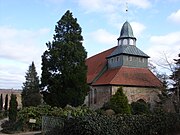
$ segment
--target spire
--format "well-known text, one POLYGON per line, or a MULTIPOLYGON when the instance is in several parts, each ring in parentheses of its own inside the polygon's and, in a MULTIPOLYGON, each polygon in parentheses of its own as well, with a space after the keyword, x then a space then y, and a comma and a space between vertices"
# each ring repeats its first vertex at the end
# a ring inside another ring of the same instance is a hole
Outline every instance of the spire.
POLYGON ((132 28, 128 21, 126 21, 123 25, 121 29, 120 36, 117 40, 118 40, 118 45, 135 45, 136 43, 136 38, 134 36, 132 28))
POLYGON ((121 29, 120 36, 121 37, 130 37, 134 38, 133 31, 131 26, 127 20, 123 25, 121 29))

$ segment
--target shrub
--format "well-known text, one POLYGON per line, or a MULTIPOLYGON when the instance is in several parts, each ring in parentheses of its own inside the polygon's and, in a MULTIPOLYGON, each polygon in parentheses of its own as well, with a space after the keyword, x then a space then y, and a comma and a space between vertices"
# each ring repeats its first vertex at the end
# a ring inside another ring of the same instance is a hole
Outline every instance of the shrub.
POLYGON ((74 117, 83 116, 90 113, 93 113, 93 111, 88 108, 84 106, 82 107, 80 106, 75 108, 70 106, 65 107, 64 109, 55 107, 52 107, 48 105, 39 105, 41 106, 33 107, 25 107, 21 109, 18 113, 17 120, 18 123, 21 123, 21 128, 20 130, 24 131, 39 130, 41 129, 42 123, 42 116, 54 116, 64 118, 70 117, 74 117), (30 123, 29 120, 31 119, 35 119, 36 121, 36 123, 30 123))
POLYGON ((17 102, 16 98, 17 99, 16 95, 12 94, 11 95, 11 96, 9 108, 9 120, 13 122, 15 122, 17 117, 17 106, 18 106, 17 102))
POLYGON ((56 127, 48 133, 50 133, 54 135, 60 135, 58 134, 65 135, 72 135, 76 134, 81 135, 87 134, 85 135, 139 135, 166 135, 174 133, 179 130, 180 120, 180 115, 178 114, 168 114, 148 115, 117 115, 109 117, 109 116, 97 114, 90 114, 92 115, 88 115, 74 118, 70 119, 66 119, 64 123, 64 127, 56 127))
POLYGON ((139 100, 135 102, 132 102, 131 105, 131 110, 132 114, 136 115, 139 114, 139 115, 144 114, 148 114, 150 111, 147 103, 143 100, 139 100))
MULTIPOLYGON (((65 121, 65 123, 63 129, 57 128, 56 127, 56 132, 59 134, 53 134, 56 135, 60 134, 63 135, 76 135, 74 134, 81 135, 109 135, 113 133, 111 132, 115 130, 113 128, 115 127, 112 122, 113 117, 109 117, 105 115, 93 114, 89 115, 88 115, 80 117, 73 118, 65 121), (58 129, 58 133, 57 131, 58 129)), ((53 130, 51 131, 54 133, 56 133, 53 130)))
POLYGON ((129 103, 128 105, 128 100, 126 96, 123 92, 123 91, 122 87, 120 87, 115 94, 116 95, 114 95, 110 98, 110 102, 109 105, 110 103, 110 108, 113 110, 118 114, 118 113, 123 114, 129 114, 131 113, 129 103))

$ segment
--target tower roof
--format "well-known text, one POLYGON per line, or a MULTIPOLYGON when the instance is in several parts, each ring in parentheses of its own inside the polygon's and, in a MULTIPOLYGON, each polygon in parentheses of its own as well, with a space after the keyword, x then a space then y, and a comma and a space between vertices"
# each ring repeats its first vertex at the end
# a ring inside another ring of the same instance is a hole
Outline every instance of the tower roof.
POLYGON ((121 29, 120 36, 119 38, 125 38, 130 37, 131 38, 135 38, 133 34, 133 31, 131 26, 127 20, 123 25, 121 29))
POLYGON ((127 46, 119 46, 106 58, 111 58, 111 57, 123 54, 137 56, 148 58, 149 58, 149 56, 135 46, 129 45, 125 45, 127 46))

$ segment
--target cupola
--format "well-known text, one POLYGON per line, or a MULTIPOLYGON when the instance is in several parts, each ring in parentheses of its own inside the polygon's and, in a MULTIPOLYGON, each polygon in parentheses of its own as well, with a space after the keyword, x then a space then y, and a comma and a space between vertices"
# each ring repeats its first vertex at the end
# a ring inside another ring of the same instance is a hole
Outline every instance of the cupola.
POLYGON ((121 29, 120 36, 117 40, 118 40, 118 45, 136 45, 136 38, 134 37, 132 28, 128 21, 126 21, 123 25, 121 29))

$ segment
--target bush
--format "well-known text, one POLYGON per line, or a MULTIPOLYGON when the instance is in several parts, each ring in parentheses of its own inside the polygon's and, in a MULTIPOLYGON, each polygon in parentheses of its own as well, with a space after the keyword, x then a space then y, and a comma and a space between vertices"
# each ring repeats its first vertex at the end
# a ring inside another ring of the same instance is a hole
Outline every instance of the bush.
POLYGON ((50 132, 51 134, 56 135, 60 135, 58 134, 64 135, 107 135, 112 133, 114 126, 111 119, 113 119, 113 117, 109 117, 105 115, 93 114, 89 115, 88 115, 80 117, 73 118, 68 120, 68 119, 65 120, 64 127, 62 128, 57 128, 57 127, 50 132), (56 132, 57 134, 55 134, 56 132))
POLYGON ((6 126, 6 131, 10 130, 8 132, 16 130, 27 131, 37 130, 41 130, 42 122, 42 116, 54 116, 63 118, 74 117, 83 116, 90 113, 93 113, 93 111, 88 108, 84 106, 82 107, 80 106, 75 108, 70 106, 65 107, 64 109, 55 107, 52 107, 48 105, 39 105, 41 106, 33 107, 25 107, 21 109, 18 113, 17 120, 17 122, 10 122, 5 124, 6 126), (35 119, 36 121, 36 123, 30 123, 29 120, 31 119, 35 119), (12 124, 17 125, 19 126, 16 129, 15 127, 17 126, 12 126, 12 124))
POLYGON ((118 115, 118 113, 123 114, 131 114, 130 107, 128 103, 128 100, 126 96, 123 92, 123 91, 122 87, 120 87, 115 94, 116 95, 113 95, 110 99, 110 104, 109 102, 110 106, 110 109, 114 110, 118 115))
POLYGON ((64 127, 60 128, 56 127, 48 133, 50 133, 54 135, 60 135, 58 134, 65 135, 72 135, 76 134, 81 135, 87 134, 85 135, 139 135, 166 135, 174 133, 179 130, 180 130, 180 115, 178 114, 168 114, 148 115, 118 115, 109 117, 109 116, 97 114, 90 114, 92 115, 88 115, 65 120, 64 127))
POLYGON ((17 102, 16 98, 17 99, 16 95, 12 94, 11 95, 11 96, 9 108, 9 120, 13 122, 16 122, 17 114, 17 106, 18 106, 17 102))
POLYGON ((132 114, 137 115, 137 114, 141 115, 142 114, 146 114, 150 113, 150 110, 147 103, 146 102, 142 100, 137 100, 139 101, 133 102, 131 104, 131 110, 132 114))

